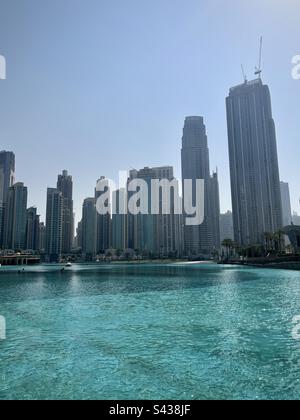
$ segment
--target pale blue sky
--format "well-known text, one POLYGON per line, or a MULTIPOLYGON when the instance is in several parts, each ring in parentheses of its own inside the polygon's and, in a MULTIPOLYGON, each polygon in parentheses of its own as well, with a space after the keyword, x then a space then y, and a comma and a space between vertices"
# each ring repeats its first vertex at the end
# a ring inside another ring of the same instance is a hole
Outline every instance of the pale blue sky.
POLYGON ((270 86, 277 131, 281 178, 290 183, 293 209, 299 211, 300 101, 300 81, 294 81, 291 76, 291 57, 300 53, 300 4, 297 0, 61 0, 0 0, 0 51, 7 59, 7 81, 0 81, 0 148, 16 152, 17 180, 22 181, 29 187, 29 205, 37 205, 40 213, 45 216, 46 187, 56 185, 57 174, 67 168, 74 177, 74 196, 77 221, 81 214, 81 205, 84 198, 93 194, 96 181, 102 174, 116 179, 119 169, 159 165, 175 165, 176 173, 180 178, 180 153, 183 122, 186 115, 203 115, 206 122, 210 148, 211 168, 218 166, 220 178, 221 206, 224 211, 231 207, 225 105, 225 100, 229 87, 242 81, 240 65, 244 63, 249 79, 258 60, 259 35, 264 35, 263 79, 270 86))

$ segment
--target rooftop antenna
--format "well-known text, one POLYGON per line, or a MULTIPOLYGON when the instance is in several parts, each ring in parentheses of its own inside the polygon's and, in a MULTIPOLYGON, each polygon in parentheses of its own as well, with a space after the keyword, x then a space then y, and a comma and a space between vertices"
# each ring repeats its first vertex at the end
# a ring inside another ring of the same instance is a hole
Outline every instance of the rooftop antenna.
POLYGON ((245 85, 247 82, 247 76, 246 76, 243 64, 241 66, 243 78, 245 85))
POLYGON ((260 46, 259 59, 259 63, 258 67, 255 67, 255 75, 259 77, 261 80, 262 68, 262 53, 263 41, 263 37, 261 37, 260 40, 260 46))

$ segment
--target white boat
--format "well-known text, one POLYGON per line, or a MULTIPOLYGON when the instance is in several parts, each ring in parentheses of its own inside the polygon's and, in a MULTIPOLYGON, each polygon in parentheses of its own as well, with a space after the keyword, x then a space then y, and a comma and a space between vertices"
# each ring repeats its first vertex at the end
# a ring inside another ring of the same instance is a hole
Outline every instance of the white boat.
POLYGON ((72 263, 70 262, 69 261, 66 265, 66 267, 72 267, 72 263))

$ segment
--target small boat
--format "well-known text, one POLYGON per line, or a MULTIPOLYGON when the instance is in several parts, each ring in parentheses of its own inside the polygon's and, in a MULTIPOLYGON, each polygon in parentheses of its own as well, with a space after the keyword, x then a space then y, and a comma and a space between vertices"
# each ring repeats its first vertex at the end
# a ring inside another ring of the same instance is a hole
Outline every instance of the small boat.
POLYGON ((66 267, 72 267, 72 263, 70 262, 69 261, 66 265, 66 267))

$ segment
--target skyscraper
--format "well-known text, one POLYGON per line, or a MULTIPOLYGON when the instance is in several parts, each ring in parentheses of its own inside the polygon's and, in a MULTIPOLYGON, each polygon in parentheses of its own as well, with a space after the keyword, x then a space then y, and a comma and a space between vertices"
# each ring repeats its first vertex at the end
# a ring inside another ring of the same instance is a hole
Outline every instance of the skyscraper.
POLYGON ((280 182, 281 192, 282 207, 283 217, 283 226, 285 227, 292 224, 292 215, 291 204, 290 193, 289 184, 284 182, 280 182))
POLYGON ((272 233, 282 228, 282 213, 279 171, 275 126, 272 113, 270 92, 268 86, 263 84, 260 78, 232 88, 226 100, 230 164, 233 214, 235 241, 241 245, 262 244, 265 232, 272 233))
MULTIPOLYGON (((146 182, 148 190, 148 214, 139 214, 134 216, 129 213, 128 220, 128 237, 133 239, 133 248, 142 253, 158 257, 178 256, 182 254, 182 214, 176 214, 176 209, 180 207, 180 198, 178 192, 178 181, 174 178, 173 167, 166 166, 153 168, 146 167, 138 171, 136 170, 130 171, 130 175, 129 182, 135 179, 140 179, 146 182), (163 207, 163 201, 166 198, 162 196, 162 189, 156 194, 152 187, 152 180, 161 181, 167 181, 175 186, 170 188, 170 214, 164 214, 163 207), (157 214, 152 214, 152 205, 155 200, 157 201, 157 214)), ((132 194, 129 193, 129 200, 132 194)))
POLYGON ((43 253, 45 252, 46 242, 46 230, 45 223, 43 222, 41 222, 39 226, 39 245, 38 249, 43 253))
POLYGON ((113 192, 113 203, 115 207, 112 217, 112 248, 118 250, 125 251, 128 247, 127 224, 128 216, 126 210, 127 202, 126 189, 122 188, 113 192))
POLYGON ((63 208, 63 198, 62 194, 58 189, 52 188, 48 188, 47 193, 46 221, 46 243, 45 250, 48 262, 59 262, 61 257, 62 251, 62 230, 63 208))
MULTIPOLYGON (((107 214, 97 214, 97 229, 96 250, 97 254, 101 254, 105 253, 105 251, 109 249, 111 245, 111 204, 109 198, 106 203, 107 204, 108 212, 107 214)), ((97 182, 97 186, 100 183, 107 184, 107 187, 105 187, 104 191, 98 191, 97 187, 95 189, 95 194, 96 204, 99 198, 109 190, 108 181, 105 177, 101 177, 97 182)))
POLYGON ((26 216, 26 249, 35 251, 39 250, 40 242, 40 217, 37 213, 37 209, 34 207, 30 207, 32 208, 27 209, 26 216))
POLYGON ((0 248, 2 247, 4 239, 3 234, 4 236, 5 206, 7 202, 9 188, 14 184, 15 174, 15 156, 13 152, 1 151, 0 154, 0 248))
POLYGON ((186 117, 183 131, 182 146, 182 170, 183 192, 183 199, 185 202, 186 193, 184 185, 184 180, 192 180, 193 184, 193 200, 195 205, 196 180, 204 180, 204 186, 205 190, 204 197, 204 221, 201 225, 195 226, 184 226, 184 231, 185 253, 191 257, 197 257, 210 254, 219 242, 219 237, 212 237, 216 235, 218 220, 217 222, 216 215, 220 206, 217 196, 217 176, 211 179, 210 172, 209 152, 207 135, 203 117, 198 116, 186 117))
POLYGON ((4 203, 7 201, 8 191, 10 187, 14 184, 15 174, 15 156, 13 152, 1 151, 0 154, 0 203, 4 203))
POLYGON ((97 223, 96 202, 96 198, 86 198, 83 204, 82 219, 80 227, 81 232, 80 233, 81 238, 79 240, 80 244, 82 248, 82 253, 86 261, 93 261, 96 255, 97 235, 97 223))
POLYGON ((62 174, 58 176, 57 189, 62 193, 63 203, 62 229, 62 253, 66 254, 70 253, 73 245, 74 229, 73 206, 73 185, 72 176, 68 175, 68 171, 64 170, 62 174))
POLYGON ((4 204, 0 203, 0 250, 3 246, 4 234, 4 210, 5 212, 4 204))
POLYGON ((4 247, 7 249, 20 250, 24 250, 26 245, 25 241, 26 237, 26 220, 27 198, 27 187, 25 187, 23 183, 17 183, 8 189, 7 202, 5 210, 4 233, 4 247))
POLYGON ((227 211, 229 212, 220 215, 220 238, 221 244, 224 240, 228 239, 232 239, 230 240, 234 241, 234 237, 233 220, 232 211, 227 211))
POLYGON ((76 230, 75 245, 76 248, 81 248, 82 250, 82 218, 80 222, 79 220, 76 230))
POLYGON ((294 225, 299 226, 300 226, 300 217, 297 212, 293 212, 292 220, 294 225))
POLYGON ((215 250, 219 250, 221 245, 220 240, 220 202, 219 187, 218 174, 217 172, 213 172, 210 183, 210 200, 209 198, 210 210, 211 227, 212 235, 212 243, 215 250))

